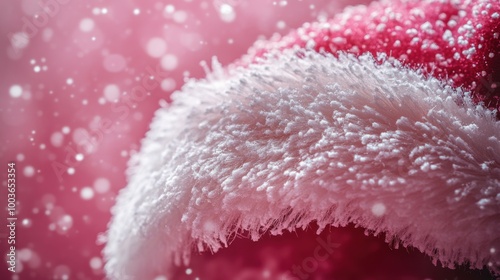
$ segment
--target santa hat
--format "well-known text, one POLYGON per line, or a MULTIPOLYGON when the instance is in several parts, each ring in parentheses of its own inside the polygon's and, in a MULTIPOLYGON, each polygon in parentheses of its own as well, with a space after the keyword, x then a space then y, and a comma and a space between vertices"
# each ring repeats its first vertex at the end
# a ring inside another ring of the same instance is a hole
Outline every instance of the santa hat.
POLYGON ((416 248, 447 267, 464 264, 472 268, 487 268, 493 273, 500 273, 500 139, 500 125, 496 111, 500 106, 500 97, 494 81, 499 80, 500 44, 500 2, 496 0, 398 0, 375 2, 369 5, 350 8, 328 20, 308 24, 287 35, 257 42, 242 59, 223 69, 215 60, 211 71, 204 80, 190 81, 172 96, 172 104, 158 110, 140 150, 131 160, 128 185, 119 195, 110 226, 105 250, 107 275, 113 279, 154 279, 158 276, 173 277, 176 266, 189 263, 193 252, 218 250, 231 245, 230 240, 243 231, 256 241, 264 234, 277 235, 316 223, 320 233, 325 227, 354 224, 375 234, 384 233, 387 240, 416 248))

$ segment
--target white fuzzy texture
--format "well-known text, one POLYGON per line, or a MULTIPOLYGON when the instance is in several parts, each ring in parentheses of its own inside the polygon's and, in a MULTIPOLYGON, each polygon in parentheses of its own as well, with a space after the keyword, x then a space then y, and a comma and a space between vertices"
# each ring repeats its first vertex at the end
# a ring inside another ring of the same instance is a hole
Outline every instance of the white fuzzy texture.
POLYGON ((338 57, 306 51, 300 54, 288 52, 271 56, 257 65, 237 70, 225 77, 210 77, 206 80, 191 82, 173 96, 173 103, 167 108, 159 109, 139 152, 131 162, 128 186, 120 193, 109 230, 109 240, 104 252, 107 259, 106 270, 111 279, 147 279, 159 274, 168 274, 174 263, 188 262, 191 250, 216 250, 228 245, 236 232, 247 230, 256 241, 265 231, 275 235, 317 222, 322 229, 328 225, 343 226, 351 222, 374 234, 386 232, 388 241, 413 246, 447 266, 466 263, 476 268, 487 266, 498 273, 499 261, 500 240, 500 125, 489 111, 472 103, 466 94, 394 63, 378 61, 367 55, 358 58, 342 55, 338 57))

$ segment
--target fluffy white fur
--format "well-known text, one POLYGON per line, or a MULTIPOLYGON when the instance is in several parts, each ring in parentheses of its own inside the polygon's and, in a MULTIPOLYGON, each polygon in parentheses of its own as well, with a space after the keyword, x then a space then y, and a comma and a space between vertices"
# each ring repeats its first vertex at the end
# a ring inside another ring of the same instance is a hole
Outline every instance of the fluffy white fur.
POLYGON ((188 262, 192 249, 215 251, 228 244, 235 231, 248 230, 256 241, 265 232, 277 234, 316 222, 323 228, 327 225, 343 226, 351 222, 374 234, 385 232, 389 242, 398 241, 405 246, 412 245, 447 266, 465 263, 477 268, 488 266, 498 272, 500 247, 500 125, 489 111, 472 103, 465 93, 392 62, 378 61, 367 55, 357 58, 341 55, 338 59, 331 55, 306 52, 277 54, 247 68, 189 83, 173 96, 173 103, 167 108, 159 109, 139 153, 132 158, 128 185, 119 195, 108 234, 109 240, 104 252, 107 259, 106 270, 111 279, 150 279, 159 274, 168 274, 173 263, 188 262))

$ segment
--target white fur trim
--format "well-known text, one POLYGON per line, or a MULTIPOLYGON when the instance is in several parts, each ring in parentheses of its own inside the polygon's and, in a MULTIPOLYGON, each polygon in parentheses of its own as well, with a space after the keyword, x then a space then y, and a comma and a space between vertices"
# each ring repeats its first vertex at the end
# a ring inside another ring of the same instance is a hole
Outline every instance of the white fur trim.
POLYGON ((298 54, 287 51, 244 69, 239 69, 227 76, 189 82, 181 91, 174 94, 172 106, 158 110, 140 151, 131 161, 128 186, 120 193, 108 234, 109 240, 104 251, 107 260, 106 271, 113 279, 146 279, 169 271, 173 262, 188 261, 193 245, 200 250, 219 250, 236 231, 248 230, 255 241, 266 231, 275 234, 307 225, 315 220, 322 228, 329 224, 341 226, 351 222, 373 233, 386 232, 388 240, 415 247, 447 266, 469 262, 473 268, 491 264, 490 269, 499 271, 498 253, 492 255, 491 248, 500 249, 500 125, 489 111, 472 103, 465 93, 394 63, 378 61, 367 55, 356 58, 345 55, 335 56, 305 51, 298 54))

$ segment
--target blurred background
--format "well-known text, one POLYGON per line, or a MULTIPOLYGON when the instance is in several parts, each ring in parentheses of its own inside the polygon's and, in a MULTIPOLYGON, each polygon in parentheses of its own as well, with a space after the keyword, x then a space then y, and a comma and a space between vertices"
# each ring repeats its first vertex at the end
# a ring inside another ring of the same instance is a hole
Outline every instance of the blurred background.
MULTIPOLYGON (((2 182, 0 219, 7 224, 7 163, 16 162, 16 218, 16 273, 9 272, 5 261, 0 264, 0 279, 105 279, 101 251, 106 240, 105 231, 110 218, 110 209, 119 190, 126 185, 126 166, 130 155, 136 152, 156 109, 168 105, 170 93, 180 89, 187 78, 202 78, 205 73, 199 62, 208 61, 215 55, 224 66, 239 57, 260 37, 268 38, 275 33, 283 34, 307 21, 331 16, 349 4, 358 4, 369 0, 302 0, 206 0, 143 1, 11 0, 3 0, 0 5, 0 151, 2 182)), ((4 258, 8 252, 8 228, 0 225, 0 252, 4 258)))

